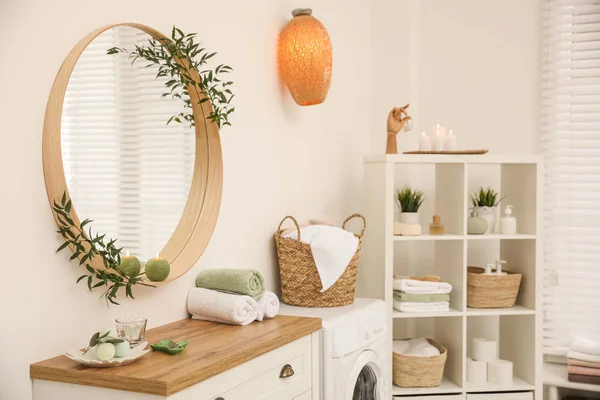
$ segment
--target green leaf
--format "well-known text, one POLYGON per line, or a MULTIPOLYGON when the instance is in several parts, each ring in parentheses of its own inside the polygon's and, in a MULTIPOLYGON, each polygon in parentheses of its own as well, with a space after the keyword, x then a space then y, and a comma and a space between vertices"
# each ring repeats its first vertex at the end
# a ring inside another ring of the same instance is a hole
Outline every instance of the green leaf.
POLYGON ((62 206, 64 207, 66 202, 66 191, 64 191, 62 196, 61 201, 62 206))
POLYGON ((62 250, 66 248, 69 244, 69 242, 66 242, 62 244, 56 251, 56 253, 57 253, 62 250))
POLYGON ((92 286, 92 289, 94 289, 101 286, 105 286, 107 284, 103 281, 100 281, 98 282, 92 286))
POLYGON ((95 271, 90 265, 86 265, 86 269, 91 273, 95 273, 95 271))
POLYGON ((89 276, 87 282, 88 287, 89 291, 92 291, 92 281, 93 277, 91 276, 89 276))
POLYGON ((91 347, 95 346, 98 342, 100 335, 99 331, 98 333, 97 331, 91 338, 89 344, 90 348, 91 347))
POLYGON ((72 205, 72 201, 70 200, 66 203, 65 207, 65 211, 68 213, 70 212, 72 205))
POLYGON ((78 278, 76 283, 79 283, 80 281, 88 276, 89 275, 86 274, 82 275, 78 278))

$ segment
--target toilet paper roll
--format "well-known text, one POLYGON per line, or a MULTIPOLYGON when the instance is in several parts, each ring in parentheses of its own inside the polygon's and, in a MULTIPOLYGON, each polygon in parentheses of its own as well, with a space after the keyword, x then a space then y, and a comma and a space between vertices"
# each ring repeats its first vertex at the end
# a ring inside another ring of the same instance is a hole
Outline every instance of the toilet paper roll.
POLYGON ((472 359, 479 361, 492 361, 498 359, 498 352, 497 350, 498 346, 496 341, 489 340, 482 338, 473 338, 472 355, 472 359))
POLYGON ((498 359, 493 361, 488 362, 488 382, 493 384, 504 385, 512 385, 513 381, 513 363, 509 361, 503 360, 498 359))
POLYGON ((482 361, 474 360, 468 357, 467 362, 467 381, 471 383, 487 383, 487 361, 482 361))

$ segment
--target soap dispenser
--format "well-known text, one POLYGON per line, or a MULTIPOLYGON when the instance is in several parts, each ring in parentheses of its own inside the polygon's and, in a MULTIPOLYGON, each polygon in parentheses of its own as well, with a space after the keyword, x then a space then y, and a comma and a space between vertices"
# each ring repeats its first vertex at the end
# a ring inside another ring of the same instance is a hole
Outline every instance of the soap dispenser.
POLYGON ((496 260, 495 263, 495 271, 494 275, 507 275, 507 273, 502 271, 502 264, 506 264, 507 262, 503 260, 496 260))
POLYGON ((494 269, 494 264, 485 264, 485 266, 484 270, 483 275, 494 275, 494 273, 492 271, 493 267, 494 269))
POLYGON ((504 214, 500 220, 500 234, 517 234, 517 222, 516 217, 512 216, 513 206, 508 204, 505 209, 504 214))

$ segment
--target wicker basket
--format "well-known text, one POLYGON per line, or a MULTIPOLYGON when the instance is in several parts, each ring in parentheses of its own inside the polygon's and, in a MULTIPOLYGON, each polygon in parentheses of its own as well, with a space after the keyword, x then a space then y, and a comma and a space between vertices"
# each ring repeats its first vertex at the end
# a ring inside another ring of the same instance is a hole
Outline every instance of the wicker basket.
POLYGON ((393 382, 396 386, 408 388, 423 387, 436 387, 440 385, 443 378, 444 369, 447 357, 447 349, 436 341, 432 339, 427 339, 431 345, 435 346, 440 351, 440 355, 428 357, 418 357, 393 353, 393 382))
POLYGON ((349 220, 357 217, 363 219, 363 229, 359 235, 355 235, 359 240, 358 248, 344 272, 332 287, 321 294, 322 284, 311 251, 310 245, 300 241, 300 229, 296 220, 290 216, 286 216, 281 222, 275 235, 280 271, 282 301, 287 304, 305 307, 334 307, 347 305, 354 302, 356 278, 358 268, 360 251, 362 246, 362 238, 366 225, 364 217, 358 214, 353 214, 344 221, 343 229, 349 220), (292 220, 298 232, 298 239, 286 238, 282 236, 282 225, 286 219, 292 220))
POLYGON ((522 273, 514 273, 504 270, 508 275, 482 275, 485 269, 477 267, 468 267, 467 276, 467 303, 468 307, 477 308, 509 308, 513 307, 516 301, 522 278, 522 273))

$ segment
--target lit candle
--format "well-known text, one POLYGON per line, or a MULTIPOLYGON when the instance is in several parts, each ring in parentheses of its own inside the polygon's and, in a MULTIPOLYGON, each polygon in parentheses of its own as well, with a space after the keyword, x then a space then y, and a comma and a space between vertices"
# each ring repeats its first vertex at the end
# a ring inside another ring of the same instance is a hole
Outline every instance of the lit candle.
POLYGON ((423 132, 419 139, 419 150, 422 151, 431 151, 431 141, 428 135, 427 136, 425 132, 423 132))
POLYGON ((141 264, 138 258, 134 256, 130 256, 128 249, 126 255, 126 256, 121 257, 121 261, 119 267, 122 273, 129 277, 135 276, 139 274, 141 270, 141 264))
POLYGON ((446 136, 446 127, 442 126, 438 123, 433 129, 433 133, 435 134, 439 131, 442 138, 446 136))
POLYGON ((456 149, 456 138, 451 129, 444 139, 444 149, 447 151, 455 151, 456 149))
POLYGON ((164 258, 160 258, 157 252, 156 258, 152 258, 147 261, 145 268, 145 273, 147 278, 151 281, 157 282, 164 281, 168 276, 170 272, 170 266, 168 261, 164 258))
POLYGON ((443 151, 444 151, 444 139, 439 130, 437 130, 436 133, 436 135, 434 139, 434 150, 438 152, 443 151))

